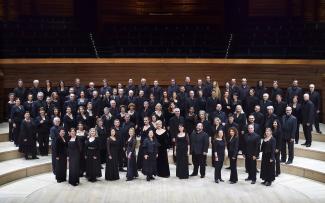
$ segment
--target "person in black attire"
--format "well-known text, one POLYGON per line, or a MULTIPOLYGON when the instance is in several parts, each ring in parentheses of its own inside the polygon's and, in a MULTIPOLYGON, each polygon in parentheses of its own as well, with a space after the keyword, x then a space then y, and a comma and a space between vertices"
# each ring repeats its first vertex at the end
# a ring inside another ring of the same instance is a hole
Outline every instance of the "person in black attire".
POLYGON ((56 163, 55 166, 55 171, 56 179, 58 183, 66 181, 67 163, 67 146, 68 144, 65 137, 65 130, 62 128, 58 129, 59 135, 55 141, 56 151, 55 149, 54 155, 56 163))
POLYGON ((145 116, 143 119, 143 121, 144 125, 141 128, 139 132, 140 140, 140 144, 137 159, 137 169, 140 170, 142 169, 143 161, 143 144, 144 140, 148 137, 148 132, 151 130, 153 130, 153 126, 149 124, 151 123, 150 122, 149 117, 145 116))
POLYGON ((162 97, 163 90, 159 85, 158 81, 156 79, 153 84, 153 87, 151 88, 151 92, 154 96, 157 101, 161 101, 160 100, 162 97))
POLYGON ((190 142, 188 134, 185 131, 183 124, 179 124, 178 130, 179 132, 176 136, 176 150, 175 148, 176 154, 176 177, 180 178, 181 179, 188 179, 189 177, 188 158, 188 154, 189 146, 190 142))
POLYGON ((267 92, 267 89, 264 85, 263 81, 261 80, 259 80, 256 85, 255 91, 256 93, 256 95, 258 99, 262 99, 263 94, 267 92))
POLYGON ((55 174, 56 164, 56 156, 55 158, 56 150, 56 140, 59 136, 59 132, 60 128, 59 129, 60 123, 60 119, 59 117, 55 117, 53 120, 53 125, 50 129, 51 146, 52 158, 52 169, 54 174, 55 174))
POLYGON ((252 87, 249 91, 249 95, 246 99, 246 113, 249 115, 253 113, 254 113, 255 106, 259 104, 259 98, 255 95, 255 91, 252 87))
POLYGON ((32 120, 29 112, 25 112, 24 117, 24 119, 21 124, 20 129, 20 146, 24 154, 26 159, 29 159, 29 155, 33 156, 32 157, 32 159, 38 159, 38 157, 36 157, 37 151, 36 143, 37 139, 37 133, 35 124, 32 120))
POLYGON ((247 164, 248 178, 245 179, 245 181, 251 181, 251 184, 255 184, 256 180, 256 176, 257 170, 256 172, 257 163, 256 161, 259 156, 260 148, 259 150, 260 144, 260 135, 256 134, 254 131, 254 124, 253 126, 252 124, 248 126, 248 133, 244 136, 245 141, 244 156, 246 160, 247 158, 247 164))
POLYGON ((238 128, 239 138, 239 150, 243 150, 244 146, 244 129, 246 125, 247 121, 247 119, 246 115, 243 110, 241 105, 237 105, 235 109, 236 109, 234 115, 234 122, 238 124, 238 128))
POLYGON ((197 107, 197 111, 204 110, 205 112, 206 106, 206 99, 203 94, 203 92, 204 91, 200 90, 198 92, 198 97, 196 98, 196 102, 195 106, 197 107))
POLYGON ((261 164, 261 171, 260 178, 265 181, 261 182, 266 186, 270 186, 275 179, 275 168, 274 164, 275 160, 276 140, 272 136, 272 132, 271 128, 266 128, 265 135, 265 137, 262 144, 261 151, 263 152, 261 164))
POLYGON ((229 138, 228 139, 229 141, 227 142, 228 156, 230 160, 230 167, 231 171, 230 176, 230 184, 234 184, 237 183, 238 179, 237 170, 237 160, 239 141, 238 136, 238 132, 236 128, 231 127, 230 129, 229 127, 228 134, 229 138))
POLYGON ((304 134, 306 142, 303 144, 301 144, 307 146, 305 147, 310 147, 312 142, 312 137, 311 133, 312 129, 312 126, 314 122, 314 117, 315 109, 314 105, 312 101, 310 101, 310 97, 309 94, 304 94, 304 100, 302 103, 301 113, 302 115, 302 122, 304 134))
POLYGON ((15 105, 12 107, 10 115, 11 122, 13 123, 13 136, 14 144, 17 146, 19 146, 20 138, 19 139, 20 134, 21 124, 24 118, 25 111, 22 105, 21 106, 21 101, 18 97, 15 101, 15 105))
POLYGON ((92 94, 92 98, 91 101, 93 108, 92 108, 94 116, 96 117, 100 117, 102 114, 103 110, 103 106, 102 101, 98 94, 98 91, 96 90, 94 90, 92 94))
POLYGON ((41 89, 40 87, 39 89, 39 80, 34 80, 33 83, 33 87, 29 89, 29 93, 33 95, 33 99, 36 100, 37 96, 38 93, 43 91, 41 89))
POLYGON ((150 130, 148 133, 148 138, 145 139, 143 143, 143 151, 144 157, 143 164, 143 168, 142 170, 143 174, 147 176, 146 180, 149 181, 154 179, 153 175, 157 175, 157 163, 156 159, 158 158, 158 147, 160 146, 159 142, 155 139, 153 130, 150 130))
POLYGON ((195 125, 197 121, 197 115, 195 113, 194 107, 190 107, 188 111, 185 116, 184 124, 185 130, 188 134, 191 134, 195 128, 195 125))
POLYGON ((136 160, 136 154, 135 150, 136 144, 135 129, 132 127, 131 127, 128 132, 129 137, 126 143, 126 147, 127 165, 127 173, 126 175, 127 181, 133 180, 133 179, 138 177, 137 167, 136 160))
POLYGON ((212 112, 215 111, 216 107, 217 104, 220 103, 219 99, 217 98, 217 94, 215 90, 212 90, 211 97, 208 97, 206 101, 206 108, 205 108, 208 114, 214 113, 212 112))
POLYGON ((209 121, 212 123, 216 117, 219 117, 223 125, 224 124, 225 124, 227 120, 227 114, 226 116, 225 112, 222 111, 222 106, 221 104, 217 104, 216 107, 216 111, 215 111, 211 114, 209 116, 209 121))
POLYGON ((48 117, 45 113, 45 109, 41 108, 38 117, 36 117, 35 122, 37 130, 38 139, 40 155, 43 156, 47 156, 48 154, 49 141, 50 125, 50 121, 48 117))
POLYGON ((281 118, 285 113, 285 109, 287 105, 287 103, 283 101, 282 100, 282 96, 278 94, 277 96, 276 94, 276 100, 277 101, 273 102, 274 110, 274 114, 278 116, 278 118, 281 118))
POLYGON ((70 139, 68 143, 68 150, 69 170, 69 177, 68 181, 71 185, 75 186, 79 184, 80 168, 80 161, 81 149, 80 142, 78 142, 78 139, 76 135, 76 130, 73 128, 71 128, 69 132, 70 139))
POLYGON ((27 100, 23 103, 23 108, 24 106, 25 111, 28 111, 32 113, 33 111, 33 104, 34 106, 33 96, 32 94, 28 94, 27 96, 27 100))
POLYGON ((188 95, 190 91, 194 90, 193 85, 191 85, 191 81, 190 77, 186 76, 185 78, 185 82, 183 87, 184 87, 186 95, 187 93, 188 95))
POLYGON ((271 102, 269 99, 269 95, 268 93, 264 93, 263 95, 263 99, 260 102, 260 110, 263 115, 266 115, 267 113, 267 107, 269 106, 273 106, 272 100, 271 102))
POLYGON ((85 143, 85 149, 86 169, 86 175, 87 179, 91 182, 95 182, 97 177, 101 177, 102 176, 101 169, 100 161, 99 142, 97 136, 97 134, 95 128, 91 128, 89 131, 89 138, 85 143))
POLYGON ((145 78, 141 78, 140 83, 138 86, 138 92, 142 91, 144 92, 144 96, 147 100, 149 98, 150 90, 149 86, 146 84, 146 80, 145 78))
POLYGON ((225 153, 225 146, 226 144, 224 138, 224 132, 223 130, 219 130, 215 135, 213 139, 213 149, 214 157, 215 157, 213 161, 215 162, 214 166, 215 168, 214 179, 216 183, 219 183, 219 181, 224 182, 221 176, 221 170, 223 165, 225 153))
POLYGON ((32 110, 31 114, 32 112, 32 115, 34 118, 38 116, 39 114, 39 109, 42 108, 46 109, 46 102, 42 99, 44 99, 44 93, 42 92, 38 92, 37 95, 37 100, 33 102, 32 110))
POLYGON ((244 128, 244 134, 247 134, 248 132, 248 125, 254 125, 254 132, 258 134, 258 136, 259 134, 262 140, 263 132, 261 130, 261 126, 257 123, 255 122, 255 118, 253 114, 251 114, 250 116, 249 114, 248 121, 247 125, 244 128))
POLYGON ((12 142, 14 141, 13 134, 13 123, 10 117, 11 113, 12 107, 15 106, 15 97, 14 93, 10 93, 9 96, 9 101, 7 102, 6 111, 6 120, 8 120, 9 126, 9 141, 12 142))
POLYGON ((118 162, 119 164, 119 171, 124 172, 126 172, 123 167, 124 167, 124 163, 126 162, 125 149, 125 142, 126 144, 125 138, 121 132, 120 124, 120 120, 119 119, 115 119, 114 121, 114 125, 113 129, 115 129, 116 133, 116 137, 117 141, 119 144, 118 162))
POLYGON ((119 174, 119 160, 118 162, 119 156, 119 144, 117 136, 116 131, 113 127, 110 131, 110 136, 107 140, 107 158, 105 172, 105 179, 108 180, 116 180, 120 179, 119 174))
POLYGON ((196 132, 192 132, 190 139, 191 148, 192 160, 194 167, 193 171, 191 175, 192 176, 196 176, 198 173, 198 169, 200 166, 200 170, 201 178, 205 177, 206 157, 208 151, 209 143, 209 137, 207 133, 203 131, 203 124, 199 122, 196 126, 196 132))
POLYGON ((64 107, 63 111, 66 112, 67 107, 70 107, 71 109, 71 113, 75 116, 76 116, 78 108, 78 104, 76 99, 76 95, 72 93, 72 94, 69 95, 69 100, 65 101, 64 106, 64 107))
POLYGON ((271 89, 271 101, 274 102, 276 101, 276 95, 280 95, 283 96, 283 91, 280 87, 279 89, 278 81, 273 81, 273 87, 271 89))
POLYGON ((108 91, 111 95, 112 91, 112 88, 110 87, 108 82, 107 79, 103 79, 102 82, 103 82, 103 86, 100 88, 99 92, 102 97, 104 97, 104 94, 105 96, 108 91))
POLYGON ((179 129, 178 129, 180 124, 182 124, 182 126, 185 122, 184 117, 180 115, 180 110, 179 108, 175 108, 174 111, 174 115, 169 121, 168 130, 169 128, 169 133, 171 138, 173 150, 173 159, 175 163, 175 158, 176 158, 175 154, 175 150, 176 136, 178 135, 179 129))
POLYGON ((272 130, 273 134, 273 138, 274 138, 276 142, 275 151, 275 162, 276 172, 275 176, 277 176, 281 173, 280 166, 280 155, 282 144, 282 132, 281 125, 279 120, 275 120, 273 123, 272 130))
POLYGON ((310 100, 314 105, 314 122, 315 128, 317 132, 317 133, 321 134, 322 132, 320 130, 319 123, 320 105, 321 103, 320 96, 319 92, 315 91, 315 86, 314 84, 310 84, 309 86, 309 90, 308 94, 310 95, 310 100))
POLYGON ((88 132, 84 129, 84 125, 82 123, 78 123, 78 125, 76 133, 78 143, 80 147, 80 177, 83 177, 86 170, 85 150, 85 142, 88 136, 88 132))
POLYGON ((290 107, 286 107, 286 116, 285 114, 282 118, 281 124, 282 130, 282 141, 281 158, 281 162, 285 162, 287 163, 285 164, 290 164, 293 162, 294 154, 294 143, 295 135, 297 128, 297 119, 292 114, 292 108, 290 107), (289 155, 288 161, 286 162, 287 156, 286 149, 286 145, 288 145, 288 149, 289 155))
POLYGON ((60 80, 62 81, 59 81, 59 86, 57 88, 57 90, 56 90, 59 96, 60 108, 61 109, 63 109, 66 96, 68 95, 68 89, 65 85, 64 81, 60 80))
POLYGON ((102 122, 103 120, 103 125, 107 133, 108 133, 113 125, 113 123, 114 119, 112 114, 110 112, 108 107, 105 107, 104 109, 104 113, 101 117, 102 122))
POLYGON ((265 116, 265 124, 264 129, 269 128, 271 128, 273 124, 273 121, 278 118, 276 114, 274 114, 274 107, 272 106, 268 106, 267 109, 267 114, 265 116))
POLYGON ((95 127, 98 138, 99 145, 100 157, 100 163, 103 164, 106 162, 106 154, 107 154, 106 150, 107 132, 104 126, 103 127, 103 122, 101 118, 98 118, 96 127, 95 127))
POLYGON ((19 98, 23 103, 26 100, 27 92, 26 88, 23 85, 23 81, 22 79, 18 79, 17 86, 13 91, 15 98, 19 98))
POLYGON ((66 109, 66 113, 63 118, 63 125, 66 131, 66 134, 71 128, 75 128, 77 123, 77 122, 73 114, 72 115, 72 111, 71 107, 68 106, 66 109))
POLYGON ((301 103, 298 102, 298 96, 294 96, 292 100, 292 103, 289 105, 292 109, 292 115, 296 117, 297 119, 297 126, 295 138, 295 144, 298 144, 299 140, 299 129, 301 122, 302 118, 301 111, 301 103))
POLYGON ((298 85, 298 81, 296 80, 294 80, 292 84, 292 86, 287 88, 286 95, 287 103, 288 103, 293 100, 291 99, 295 96, 298 96, 298 101, 301 102, 302 102, 303 92, 302 87, 301 89, 298 85))
POLYGON ((163 129, 162 122, 163 121, 159 120, 156 123, 156 127, 155 136, 157 140, 160 145, 158 148, 157 168, 157 174, 158 176, 167 178, 171 175, 170 174, 168 159, 168 155, 167 151, 170 147, 170 138, 167 130, 163 129))
POLYGON ((258 105, 256 105, 254 111, 253 116, 254 114, 255 122, 255 123, 259 124, 260 128, 260 130, 263 134, 264 132, 265 121, 265 117, 260 111, 260 106, 258 105))

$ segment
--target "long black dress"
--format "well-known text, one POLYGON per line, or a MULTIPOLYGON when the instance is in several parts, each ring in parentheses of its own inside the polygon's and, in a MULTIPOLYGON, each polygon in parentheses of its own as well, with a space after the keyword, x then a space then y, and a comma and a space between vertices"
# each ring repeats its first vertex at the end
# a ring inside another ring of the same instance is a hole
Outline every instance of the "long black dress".
POLYGON ((105 127, 104 126, 102 127, 96 127, 96 132, 97 130, 99 144, 100 154, 100 158, 101 164, 105 163, 106 161, 106 157, 107 151, 106 146, 107 136, 105 127))
POLYGON ((80 147, 79 143, 78 138, 73 139, 75 140, 71 139, 68 143, 68 148, 69 166, 69 184, 75 186, 79 184, 80 168, 80 147))
POLYGON ((33 158, 36 158, 37 151, 36 142, 37 138, 36 133, 36 127, 33 121, 29 121, 23 120, 21 124, 20 131, 20 136, 19 136, 21 141, 20 143, 20 147, 22 151, 25 155, 25 158, 28 159, 28 155, 32 155, 33 158))
POLYGON ((135 150, 136 144, 136 138, 134 137, 127 141, 127 148, 126 152, 127 158, 127 172, 126 176, 128 180, 132 180, 133 178, 138 177, 137 167, 136 160, 136 154, 135 150))
POLYGON ((138 152, 137 161, 137 170, 142 169, 143 161, 143 155, 144 157, 143 150, 143 143, 146 138, 148 138, 148 135, 149 131, 155 129, 150 125, 151 126, 146 129, 142 128, 141 132, 140 130, 140 135, 141 139, 140 140, 140 144, 138 152))
POLYGON ((185 179, 189 178, 188 158, 188 152, 189 138, 187 134, 186 133, 184 137, 181 137, 177 136, 176 139, 176 176, 181 179, 185 179))
POLYGON ((98 138, 96 138, 92 141, 88 140, 86 140, 85 145, 86 165, 86 176, 90 182, 95 182, 97 177, 101 177, 102 176, 101 171, 100 159, 99 154, 99 143, 98 138))
POLYGON ((168 160, 168 155, 167 150, 169 147, 169 138, 168 133, 166 130, 165 132, 160 135, 159 135, 156 133, 155 132, 157 140, 160 145, 158 149, 157 168, 157 175, 161 177, 169 177, 170 175, 169 165, 168 160))
POLYGON ((80 171, 79 175, 81 178, 84 174, 86 170, 86 165, 85 152, 86 150, 85 145, 86 139, 88 135, 89 134, 85 131, 83 132, 79 131, 79 133, 77 130, 77 138, 78 144, 80 148, 80 171))
POLYGON ((261 165, 261 169, 260 178, 265 181, 267 182, 271 182, 275 180, 275 154, 276 142, 274 138, 272 137, 270 140, 266 141, 263 140, 262 147, 262 152, 263 152, 261 165), (272 160, 272 162, 269 161, 272 160))
POLYGON ((118 180, 119 178, 119 164, 118 160, 119 152, 119 144, 118 140, 113 140, 112 138, 108 138, 107 141, 107 157, 105 173, 105 179, 108 180, 118 180), (113 159, 109 159, 109 156, 113 157, 111 158, 113 159))
POLYGON ((147 159, 143 159, 143 166, 142 170, 143 174, 147 176, 148 177, 152 177, 153 175, 157 175, 157 159, 156 157, 158 153, 158 148, 160 145, 156 139, 151 140, 150 138, 146 138, 143 143, 143 153, 144 157, 146 154, 148 157, 147 159))
POLYGON ((57 182, 62 182, 66 181, 67 160, 67 143, 63 138, 59 137, 56 140, 56 145, 55 156, 56 160, 55 169, 56 178, 57 182))

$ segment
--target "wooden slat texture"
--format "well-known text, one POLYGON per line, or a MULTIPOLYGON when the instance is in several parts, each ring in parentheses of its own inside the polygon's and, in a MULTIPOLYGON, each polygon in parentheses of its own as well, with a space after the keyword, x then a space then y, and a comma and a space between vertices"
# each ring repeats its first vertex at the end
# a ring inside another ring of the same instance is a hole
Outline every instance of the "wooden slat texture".
POLYGON ((252 16, 285 16, 286 14, 286 1, 282 0, 250 0, 249 3, 249 15, 252 16))

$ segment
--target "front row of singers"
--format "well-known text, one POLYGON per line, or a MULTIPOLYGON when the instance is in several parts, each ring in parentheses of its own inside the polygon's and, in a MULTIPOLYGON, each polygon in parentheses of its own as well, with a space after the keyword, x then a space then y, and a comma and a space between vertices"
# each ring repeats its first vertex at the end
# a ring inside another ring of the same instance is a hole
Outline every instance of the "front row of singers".
MULTIPOLYGON (((52 155, 55 162, 53 164, 57 182, 62 182, 66 181, 67 165, 67 160, 69 163, 69 183, 74 186, 79 185, 79 178, 83 176, 84 170, 86 173, 86 178, 91 182, 96 181, 98 177, 102 177, 100 154, 100 146, 99 139, 95 128, 91 128, 87 137, 78 130, 71 128, 67 136, 64 128, 57 126, 58 137, 52 143, 52 155)), ((147 181, 153 180, 154 176, 169 177, 168 155, 168 151, 163 142, 167 142, 166 137, 163 137, 166 131, 162 129, 158 132, 150 128, 145 128, 142 133, 146 134, 145 138, 141 141, 139 152, 141 155, 136 158, 136 137, 134 128, 130 128, 128 132, 128 136, 126 143, 125 155, 127 159, 127 171, 126 176, 128 181, 138 177, 138 171, 140 167, 143 173, 146 177, 147 181)), ((209 146, 209 136, 204 132, 202 123, 198 123, 194 132, 189 136, 185 133, 183 124, 179 124, 179 132, 175 138, 176 172, 176 176, 181 179, 186 179, 190 176, 197 176, 200 167, 200 172, 201 178, 205 177, 206 160, 209 146), (191 154, 194 167, 192 174, 189 176, 189 154, 191 154)), ((244 181, 250 181, 254 185, 256 181, 256 161, 261 150, 262 154, 261 169, 260 177, 264 182, 261 183, 269 187, 275 179, 276 145, 276 139, 272 136, 272 132, 271 128, 266 128, 265 135, 260 148, 260 138, 254 131, 254 125, 248 125, 248 132, 244 137, 245 146, 244 155, 246 169, 248 173, 248 178, 244 181)), ((214 177, 215 183, 223 182, 221 171, 224 161, 226 147, 227 148, 231 171, 229 180, 231 184, 237 183, 238 179, 237 170, 237 159, 239 143, 239 138, 237 128, 231 127, 227 132, 219 130, 212 139, 213 165, 215 169, 214 177), (227 138, 224 134, 228 134, 227 138)), ((119 172, 119 163, 121 159, 121 140, 116 129, 112 128, 107 139, 105 179, 110 181, 120 179, 119 172)))

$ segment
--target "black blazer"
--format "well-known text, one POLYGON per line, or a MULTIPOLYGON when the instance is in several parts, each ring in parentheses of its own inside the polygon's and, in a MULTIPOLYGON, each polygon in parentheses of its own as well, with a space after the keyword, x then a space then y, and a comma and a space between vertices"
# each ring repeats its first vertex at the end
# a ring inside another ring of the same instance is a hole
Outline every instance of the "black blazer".
POLYGON ((238 136, 232 138, 228 141, 227 146, 228 150, 228 154, 229 158, 237 158, 238 152, 239 140, 238 136))
POLYGON ((254 156, 258 157, 259 156, 260 142, 260 137, 257 133, 253 133, 251 134, 247 133, 244 137, 245 142, 244 153, 247 156, 254 156))
POLYGON ((290 139, 295 139, 295 135, 297 128, 297 120, 295 116, 291 115, 288 118, 287 115, 284 115, 282 118, 282 123, 281 128, 282 126, 282 131, 283 139, 287 140, 290 139))
POLYGON ((208 134, 203 131, 199 133, 195 132, 192 132, 190 139, 191 147, 191 153, 194 154, 203 154, 203 152, 207 153, 208 152, 209 142, 209 138, 208 134))
POLYGON ((313 124, 314 120, 314 105, 310 100, 306 102, 303 102, 302 105, 301 111, 302 117, 302 124, 306 124, 309 123, 310 125, 313 124))

